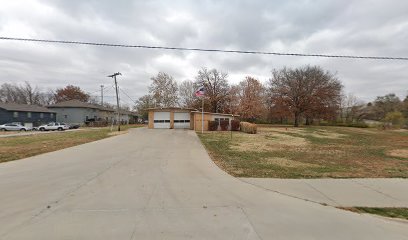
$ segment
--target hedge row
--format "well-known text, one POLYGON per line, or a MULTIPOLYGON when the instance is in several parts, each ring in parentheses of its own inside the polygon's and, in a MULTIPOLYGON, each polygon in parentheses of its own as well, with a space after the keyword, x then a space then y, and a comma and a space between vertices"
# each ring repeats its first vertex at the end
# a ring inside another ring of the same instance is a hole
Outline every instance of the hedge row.
POLYGON ((208 124, 208 130, 211 131, 217 131, 218 127, 218 122, 214 121, 209 121, 208 124))
POLYGON ((346 127, 350 127, 363 128, 367 128, 370 126, 363 122, 349 123, 332 123, 322 122, 317 126, 331 126, 346 127))
POLYGON ((209 121, 208 124, 208 130, 211 131, 217 131, 219 126, 221 130, 221 131, 225 131, 229 130, 229 128, 233 131, 239 131, 240 127, 240 121, 238 120, 231 120, 231 126, 228 120, 223 120, 218 123, 218 121, 209 121))
POLYGON ((239 131, 240 127, 240 121, 238 120, 231 120, 231 130, 234 131, 239 131))

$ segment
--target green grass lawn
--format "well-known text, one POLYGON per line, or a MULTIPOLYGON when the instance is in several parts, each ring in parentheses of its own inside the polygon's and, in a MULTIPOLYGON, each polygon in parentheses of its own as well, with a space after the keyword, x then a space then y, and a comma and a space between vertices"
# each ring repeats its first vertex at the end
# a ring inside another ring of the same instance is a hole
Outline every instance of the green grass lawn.
POLYGON ((353 208, 346 208, 344 209, 360 213, 365 213, 374 214, 386 217, 397 218, 408 220, 408 208, 381 208, 361 207, 355 207, 353 208))
POLYGON ((247 134, 239 132, 233 132, 232 140, 229 132, 208 132, 198 135, 216 164, 229 173, 238 177, 265 177, 288 178, 325 178, 378 177, 408 177, 408 131, 385 131, 374 129, 369 129, 338 127, 314 127, 296 128, 292 127, 260 125, 258 129, 258 134, 247 134))
MULTIPOLYGON (((38 134, 26 136, 21 136, 0 138, 0 163, 24 158, 44 153, 58 150, 98 140, 118 134, 115 127, 114 131, 110 131, 110 127, 105 127, 103 128, 84 128, 77 131, 68 131, 42 134, 38 134)), ((129 128, 139 127, 143 125, 123 125, 119 134, 126 133, 129 128)))

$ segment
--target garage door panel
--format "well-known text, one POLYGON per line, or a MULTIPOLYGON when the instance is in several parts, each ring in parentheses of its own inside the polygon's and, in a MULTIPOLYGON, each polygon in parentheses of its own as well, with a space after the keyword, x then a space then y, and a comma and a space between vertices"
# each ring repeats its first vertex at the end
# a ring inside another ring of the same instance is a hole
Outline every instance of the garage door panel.
POLYGON ((170 112, 154 112, 154 128, 160 128, 169 129, 170 127, 170 112))
POLYGON ((154 112, 154 120, 170 120, 170 112, 154 112))
POLYGON ((174 128, 178 128, 178 129, 182 128, 186 129, 190 128, 190 113, 186 112, 175 112, 174 115, 174 128))

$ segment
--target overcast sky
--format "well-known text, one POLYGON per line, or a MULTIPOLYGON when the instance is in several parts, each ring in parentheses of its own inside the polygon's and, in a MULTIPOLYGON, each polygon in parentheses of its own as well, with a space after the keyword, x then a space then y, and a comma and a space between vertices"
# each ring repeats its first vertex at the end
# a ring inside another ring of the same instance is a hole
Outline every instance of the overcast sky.
MULTIPOLYGON (((335 0, 258 1, 254 0, 240 1, 175 1, 47 0, 2 1, 0 9, 0 36, 129 44, 144 45, 284 52, 408 57, 408 1, 357 0, 353 1, 335 0)), ((76 85, 97 96, 101 84, 109 86, 106 90, 107 101, 113 101, 112 80, 105 76, 118 71, 124 75, 118 78, 121 87, 131 98, 136 99, 147 93, 150 77, 162 71, 173 75, 178 82, 188 79, 193 80, 200 67, 216 68, 229 73, 229 83, 237 83, 247 75, 255 76, 264 83, 270 77, 272 69, 287 66, 318 65, 337 74, 348 93, 353 93, 366 102, 378 96, 393 92, 402 98, 406 96, 408 88, 408 61, 330 59, 303 57, 289 57, 190 52, 51 44, 4 41, 0 43, 0 84, 7 82, 22 83, 26 81, 43 89, 62 87, 68 84, 76 85)), ((127 103, 132 102, 122 94, 121 99, 127 103)))

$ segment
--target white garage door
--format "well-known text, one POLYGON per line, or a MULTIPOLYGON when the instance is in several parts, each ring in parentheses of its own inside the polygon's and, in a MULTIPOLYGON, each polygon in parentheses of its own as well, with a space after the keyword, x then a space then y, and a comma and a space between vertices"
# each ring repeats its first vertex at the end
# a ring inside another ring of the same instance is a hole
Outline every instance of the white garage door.
POLYGON ((182 112, 175 112, 174 115, 174 128, 190 128, 190 113, 182 112))
POLYGON ((170 112, 154 112, 154 128, 170 128, 170 112))

